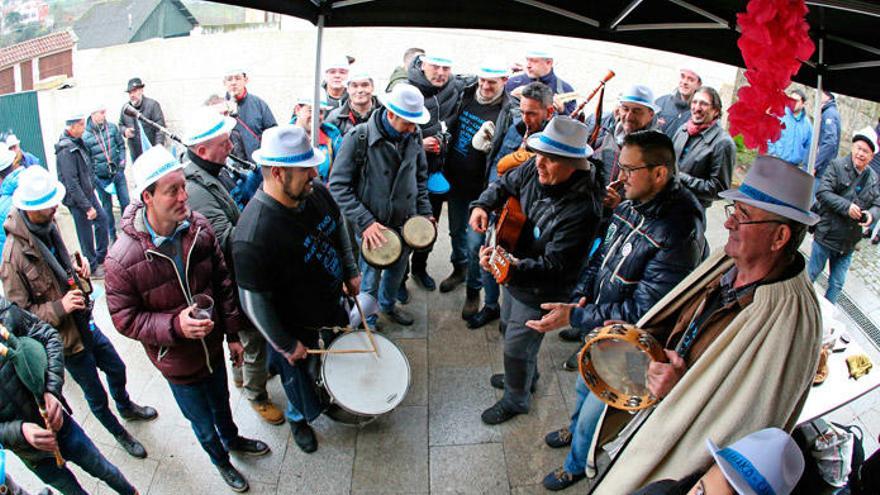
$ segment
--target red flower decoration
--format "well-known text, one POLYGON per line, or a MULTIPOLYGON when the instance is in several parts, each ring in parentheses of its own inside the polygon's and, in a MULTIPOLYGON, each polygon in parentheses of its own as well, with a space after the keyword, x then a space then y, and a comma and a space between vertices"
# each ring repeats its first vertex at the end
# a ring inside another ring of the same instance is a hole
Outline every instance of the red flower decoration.
POLYGON ((781 135, 782 125, 780 119, 789 100, 784 91, 791 83, 791 79, 798 71, 803 60, 808 60, 816 48, 809 36, 809 26, 805 18, 808 11, 803 0, 749 0, 746 13, 737 14, 741 35, 738 43, 746 68, 745 76, 749 83, 737 92, 738 100, 729 110, 730 134, 735 135, 742 134, 746 147, 757 148, 761 153, 766 152, 768 142, 776 141, 781 135))

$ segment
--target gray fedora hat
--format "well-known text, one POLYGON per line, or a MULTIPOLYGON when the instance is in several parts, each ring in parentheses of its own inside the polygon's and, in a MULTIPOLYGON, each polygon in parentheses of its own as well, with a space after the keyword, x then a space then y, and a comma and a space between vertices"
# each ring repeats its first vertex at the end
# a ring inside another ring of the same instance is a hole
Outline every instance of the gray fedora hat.
POLYGON ((543 131, 532 135, 527 140, 527 147, 531 150, 536 152, 555 155, 570 158, 588 158, 593 154, 593 150, 587 143, 589 136, 589 130, 586 125, 567 116, 557 116, 552 118, 543 131))
POLYGON ((755 160, 739 188, 726 190, 718 194, 721 198, 745 203, 809 226, 816 224, 821 217, 810 211, 813 198, 812 192, 814 180, 812 176, 799 168, 777 158, 768 156, 759 156, 755 160))

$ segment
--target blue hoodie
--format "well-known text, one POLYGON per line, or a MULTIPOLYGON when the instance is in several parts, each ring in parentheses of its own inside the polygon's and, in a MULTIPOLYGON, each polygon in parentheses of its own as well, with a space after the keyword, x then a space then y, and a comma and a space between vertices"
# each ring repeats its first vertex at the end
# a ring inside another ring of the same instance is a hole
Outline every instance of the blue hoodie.
POLYGON ((795 116, 790 109, 786 107, 785 114, 781 120, 785 126, 779 139, 769 145, 767 154, 781 159, 805 170, 812 138, 812 124, 805 111, 801 111, 799 116, 795 116))
MULTIPOLYGON (((19 177, 21 173, 27 167, 21 166, 5 177, 0 185, 0 222, 4 222, 12 206, 12 196, 14 192, 18 187, 19 177)), ((6 233, 5 229, 0 228, 0 254, 6 241, 6 233)))

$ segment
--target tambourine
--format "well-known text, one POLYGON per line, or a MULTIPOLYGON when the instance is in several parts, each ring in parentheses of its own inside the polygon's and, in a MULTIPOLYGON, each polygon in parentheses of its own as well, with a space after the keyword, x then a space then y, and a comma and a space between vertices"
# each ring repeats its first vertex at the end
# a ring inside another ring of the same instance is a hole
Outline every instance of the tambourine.
POLYGON ((387 268, 394 264, 402 256, 402 242, 400 236, 392 229, 380 230, 386 240, 385 244, 374 249, 368 249, 366 239, 364 238, 361 245, 361 253, 367 263, 376 268, 387 268))
POLYGON ((666 356, 660 343, 648 333, 632 325, 615 323, 595 330, 588 335, 586 344, 581 351, 578 357, 580 373, 589 389, 602 401, 615 408, 630 411, 636 411, 650 407, 659 400, 651 394, 647 386, 648 365, 652 362, 667 362, 666 356))
POLYGON ((436 240, 437 236, 437 232, 436 225, 429 218, 422 216, 413 216, 404 223, 401 234, 405 243, 411 248, 416 251, 425 251, 430 249, 436 240))

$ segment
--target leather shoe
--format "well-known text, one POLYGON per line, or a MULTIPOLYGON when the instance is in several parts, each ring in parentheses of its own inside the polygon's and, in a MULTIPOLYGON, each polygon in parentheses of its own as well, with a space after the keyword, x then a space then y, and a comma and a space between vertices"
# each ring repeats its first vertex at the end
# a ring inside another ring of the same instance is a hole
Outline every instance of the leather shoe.
POLYGON ((564 370, 571 371, 579 371, 579 361, 578 359, 581 349, 579 348, 564 362, 562 366, 564 370))
POLYGON ((270 452, 270 447, 265 443, 261 441, 247 438, 239 435, 236 439, 231 442, 228 446, 228 451, 248 456, 255 457, 266 455, 270 452))
POLYGON ((295 442, 303 452, 308 453, 316 452, 318 446, 316 437, 313 430, 306 421, 300 421, 298 422, 291 422, 290 426, 293 433, 293 437, 295 442))
POLYGON ((507 421, 522 413, 510 410, 505 407, 502 401, 498 401, 492 406, 484 411, 481 416, 482 421, 486 424, 491 425, 496 425, 507 421))
POLYGON ((147 453, 143 445, 137 440, 130 435, 127 431, 124 431, 115 437, 116 441, 122 446, 127 453, 133 457, 142 459, 147 457, 147 453))
POLYGON ((500 308, 491 308, 487 306, 483 306, 483 308, 473 316, 467 320, 467 327, 470 329, 478 329, 500 318, 500 308))
POLYGON ((409 326, 413 324, 414 320, 412 316, 407 312, 400 308, 395 306, 389 311, 382 311, 382 314, 390 320, 400 325, 409 326))
POLYGON ((419 285, 423 288, 428 291, 434 291, 436 288, 436 284, 433 278, 426 272, 417 272, 413 271, 411 275, 413 279, 419 285))
POLYGON ((233 491, 241 493, 249 490, 249 485, 247 481, 235 467, 230 464, 223 466, 216 466, 219 473, 224 481, 233 491))
POLYGON ((141 406, 131 402, 129 407, 118 410, 122 418, 129 421, 150 421, 154 420, 158 417, 158 413, 155 408, 148 406, 141 406))
POLYGON ((444 293, 452 291, 464 282, 467 274, 467 264, 454 266, 453 272, 445 279, 440 284, 440 292, 444 293))
POLYGON ((559 337, 564 341, 572 342, 576 342, 581 341, 581 338, 579 330, 572 328, 568 328, 559 332, 559 337))
POLYGON ((466 299, 461 312, 462 319, 466 320, 466 321, 476 315, 479 309, 480 299, 480 290, 468 287, 466 290, 466 299))
POLYGON ((552 448, 562 448, 571 445, 572 441, 572 435, 568 427, 548 433, 545 437, 545 443, 552 448))
POLYGON ((565 489, 583 479, 587 476, 583 473, 575 474, 567 472, 564 467, 562 467, 548 474, 543 481, 543 485, 547 490, 554 491, 559 491, 565 489))
MULTIPOLYGON (((498 374, 493 374, 490 378, 490 383, 492 387, 500 390, 504 390, 505 386, 504 381, 504 376, 503 372, 498 374)), ((540 377, 540 373, 536 373, 535 378, 532 384, 530 391, 531 393, 535 393, 536 389, 536 385, 540 377)))

